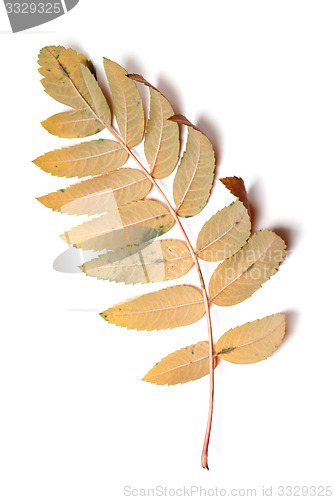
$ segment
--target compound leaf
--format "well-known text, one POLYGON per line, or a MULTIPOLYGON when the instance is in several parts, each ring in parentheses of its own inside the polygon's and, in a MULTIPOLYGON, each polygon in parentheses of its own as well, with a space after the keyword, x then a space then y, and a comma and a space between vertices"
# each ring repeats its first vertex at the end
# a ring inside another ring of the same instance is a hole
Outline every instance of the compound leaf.
POLYGON ((120 132, 125 142, 128 147, 133 147, 139 144, 143 138, 145 123, 143 106, 141 97, 135 83, 128 77, 125 69, 116 63, 104 57, 104 66, 109 85, 112 95, 114 112, 120 132))
POLYGON ((121 145, 115 141, 103 139, 86 142, 66 148, 49 152, 35 159, 33 162, 43 170, 55 176, 62 177, 83 177, 104 174, 120 167, 128 160, 128 154, 121 145))
POLYGON ((128 203, 142 199, 148 194, 151 188, 151 183, 143 173, 137 169, 125 168, 100 176, 96 177, 71 186, 65 189, 61 189, 56 192, 37 198, 43 205, 56 211, 73 215, 91 215, 115 210, 119 207, 128 203))
POLYGON ((60 237, 70 244, 73 244, 86 250, 112 250, 124 247, 128 245, 139 244, 152 239, 170 230, 174 223, 174 220, 167 209, 159 202, 151 200, 141 200, 129 204, 79 225, 68 231, 60 237))
POLYGON ((214 177, 215 161, 214 151, 211 143, 207 137, 189 122, 186 118, 181 115, 176 115, 169 120, 188 126, 188 137, 186 149, 183 155, 174 180, 173 189, 173 193, 178 215, 182 217, 190 217, 196 215, 203 209, 207 202, 210 194, 214 177))
POLYGON ((150 115, 145 136, 144 149, 146 158, 151 170, 153 177, 161 179, 170 175, 176 167, 179 158, 180 146, 180 133, 178 124, 168 119, 174 115, 174 111, 170 103, 160 91, 154 87, 140 75, 132 74, 130 78, 149 87, 150 95, 150 115))
MULTIPOLYGON (((209 356, 209 344, 205 340, 192 345, 188 346, 168 355, 159 362, 146 374, 142 380, 159 385, 175 385, 180 383, 182 384, 187 382, 196 380, 210 373, 209 356)), ((214 361, 214 368, 216 365, 217 359, 215 356, 214 361)))
POLYGON ((254 363, 265 359, 272 355, 273 353, 281 343, 285 334, 285 314, 279 313, 251 322, 230 330, 224 334, 218 341, 215 347, 215 351, 220 358, 233 363, 244 364, 254 363))
POLYGON ((108 252, 84 264, 81 268, 87 275, 102 279, 130 284, 156 282, 171 280, 184 276, 192 266, 193 262, 188 249, 182 241, 165 239, 167 240, 156 240, 148 244, 143 244, 139 246, 134 245, 112 252, 108 252))
POLYGON ((246 242, 250 235, 251 223, 245 206, 238 200, 224 208, 211 217, 204 225, 199 234, 196 244, 198 255, 201 259, 208 261, 216 261, 223 260, 231 256, 239 250, 246 242))
POLYGON ((271 231, 267 230, 263 230, 253 235, 241 250, 218 266, 211 277, 209 285, 209 292, 212 303, 222 306, 230 306, 241 302, 249 297, 257 290, 273 275, 277 272, 279 264, 283 261, 286 254, 286 247, 285 243, 278 235, 271 231))
POLYGON ((131 300, 118 304, 102 313, 101 316, 110 323, 130 329, 145 330, 154 330, 169 329, 189 325, 195 323, 205 314, 205 310, 202 293, 193 286, 185 285, 179 285, 155 292, 147 294, 131 300))

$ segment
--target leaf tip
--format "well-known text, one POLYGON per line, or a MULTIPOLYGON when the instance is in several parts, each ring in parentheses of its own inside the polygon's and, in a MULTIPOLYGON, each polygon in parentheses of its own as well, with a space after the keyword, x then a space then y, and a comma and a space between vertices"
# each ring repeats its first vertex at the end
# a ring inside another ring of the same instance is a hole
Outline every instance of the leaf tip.
POLYGON ((104 67, 108 64, 113 62, 108 58, 104 57, 103 58, 103 63, 104 67))
POLYGON ((104 320, 108 322, 108 317, 106 311, 104 311, 98 314, 104 319, 104 320))
MULTIPOLYGON (((71 242, 68 234, 66 232, 58 236, 62 239, 62 240, 69 244, 71 244, 71 242)), ((79 245, 73 244, 73 247, 77 248, 78 246, 79 245)))

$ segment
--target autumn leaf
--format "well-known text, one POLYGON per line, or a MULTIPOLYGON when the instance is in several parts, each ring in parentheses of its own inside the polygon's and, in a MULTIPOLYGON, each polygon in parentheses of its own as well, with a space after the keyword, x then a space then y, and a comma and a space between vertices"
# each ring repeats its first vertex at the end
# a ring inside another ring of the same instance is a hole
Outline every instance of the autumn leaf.
POLYGON ((169 329, 192 324, 199 320, 205 314, 205 310, 202 293, 192 286, 186 285, 179 285, 155 292, 118 304, 103 312, 101 316, 110 323, 130 329, 145 330, 154 330, 169 329))
POLYGON ((156 240, 148 244, 136 245, 129 246, 113 252, 108 252, 86 263, 82 266, 82 270, 89 276, 117 282, 123 282, 127 284, 144 283, 165 281, 179 278, 185 275, 193 265, 193 261, 189 254, 189 250, 181 240, 156 240))
MULTIPOLYGON (((164 358, 159 362, 146 374, 142 380, 159 385, 170 385, 183 384, 187 382, 196 380, 204 376, 209 374, 210 370, 209 365, 209 347, 208 342, 198 342, 197 344, 191 345, 181 349, 171 354, 164 358)), ((217 359, 215 358, 214 367, 217 363, 217 359)))
POLYGON ((176 115, 169 120, 188 126, 188 137, 186 149, 183 155, 174 180, 173 189, 174 200, 177 207, 177 214, 181 217, 190 217, 199 213, 207 203, 211 190, 214 176, 215 162, 215 157, 212 145, 207 137, 189 122, 186 118, 181 115, 176 115))
POLYGON ((134 244, 139 244, 154 238, 170 230, 174 223, 174 220, 167 209, 159 202, 151 200, 141 200, 121 207, 117 210, 112 211, 77 226, 63 234, 61 238, 69 244, 74 244, 86 250, 112 250, 134 244))
POLYGON ((220 337, 215 347, 216 354, 221 358, 232 363, 245 364, 254 363, 265 359, 272 355, 273 353, 281 343, 285 334, 285 316, 282 312, 243 325, 239 327, 231 329, 220 337))
POLYGON ((112 95, 114 112, 120 132, 125 142, 128 147, 133 147, 139 144, 143 138, 145 123, 143 106, 140 94, 134 82, 128 77, 125 69, 118 64, 104 57, 104 66, 109 85, 112 95))
POLYGON ((236 253, 246 242, 250 235, 250 231, 251 225, 249 216, 246 209, 242 203, 237 201, 219 211, 206 222, 200 232, 196 244, 198 255, 201 259, 208 261, 217 261, 225 259, 236 253))
POLYGON ((117 210, 119 207, 144 198, 148 194, 151 189, 151 183, 143 173, 137 169, 125 168, 104 175, 95 177, 50 194, 37 198, 37 200, 47 207, 60 212, 75 215, 82 215, 86 214, 90 215, 117 210))
POLYGON ((277 272, 279 264, 284 260, 286 253, 286 247, 285 243, 278 235, 271 231, 267 230, 263 230, 253 235, 245 246, 234 255, 220 264, 214 272, 210 280, 209 287, 209 292, 212 302, 220 306, 228 306, 239 303, 251 296, 257 290, 273 275, 277 272))
POLYGON ((140 331, 164 330, 191 325, 206 316, 208 340, 184 347, 165 357, 146 374, 143 380, 160 385, 183 384, 209 374, 210 395, 208 417, 201 459, 202 468, 208 469, 208 452, 212 421, 214 394, 214 371, 219 357, 236 364, 254 363, 270 356, 281 342, 285 333, 285 315, 280 313, 234 328, 222 335, 215 346, 210 306, 227 306, 239 303, 248 298, 276 273, 286 254, 286 245, 278 235, 265 229, 250 237, 251 227, 248 198, 244 182, 239 176, 219 179, 238 199, 209 218, 200 231, 194 248, 188 233, 188 224, 183 225, 181 218, 196 216, 206 205, 212 189, 215 172, 215 153, 209 138, 182 115, 175 115, 172 106, 163 94, 139 74, 129 75, 123 67, 108 59, 104 59, 104 67, 111 93, 113 108, 109 106, 98 82, 91 62, 83 55, 65 47, 47 46, 39 54, 39 69, 45 91, 56 100, 72 108, 54 115, 42 122, 43 128, 55 136, 71 139, 91 136, 105 130, 109 138, 89 141, 46 153, 33 161, 42 170, 56 177, 87 178, 36 199, 45 206, 62 214, 94 216, 64 233, 61 238, 68 243, 86 250, 107 250, 80 267, 87 276, 127 284, 145 284, 182 278, 192 267, 201 289, 191 285, 181 284, 136 297, 115 305, 100 314, 110 324, 140 331), (150 96, 150 115, 146 123, 138 82, 148 87, 150 96), (178 164, 173 186, 174 207, 165 191, 164 183, 156 182, 171 175, 178 164), (207 290, 205 273, 199 259, 210 262, 222 261, 213 273, 207 290), (156 239, 171 229, 175 223, 182 239, 156 239), (188 132, 186 145, 180 161, 180 127, 186 127, 188 132), (144 136, 145 161, 132 148, 140 144, 144 136), (153 186, 160 201, 146 198, 153 186), (122 168, 129 158, 133 163, 129 168, 122 168))

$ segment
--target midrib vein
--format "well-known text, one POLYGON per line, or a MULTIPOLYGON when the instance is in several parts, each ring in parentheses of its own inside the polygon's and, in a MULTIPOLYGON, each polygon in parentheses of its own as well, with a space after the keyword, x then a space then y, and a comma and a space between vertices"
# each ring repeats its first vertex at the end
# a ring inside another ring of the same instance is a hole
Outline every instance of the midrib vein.
MULTIPOLYGON (((121 226, 113 228, 114 229, 101 230, 100 232, 92 233, 88 233, 84 235, 91 237, 89 236, 101 235, 112 232, 117 230, 122 229, 129 227, 135 226, 139 224, 143 223, 156 218, 156 217, 160 217, 163 215, 168 215, 168 213, 164 212, 165 213, 158 214, 145 219, 142 219, 134 223, 126 223, 121 226)), ((93 220, 86 223, 84 224, 90 224, 100 219, 96 218, 98 219, 93 219, 93 220)))
POLYGON ((140 182, 147 181, 146 177, 141 179, 137 180, 122 186, 119 186, 115 188, 109 188, 102 190, 100 190, 94 193, 91 193, 87 195, 80 195, 80 193, 77 197, 69 198, 63 198, 59 199, 57 198, 49 199, 49 201, 68 201, 89 199, 90 198, 101 195, 104 195, 110 192, 116 192, 118 191, 129 187, 140 182))
POLYGON ((227 234, 235 228, 236 224, 238 224, 241 220, 243 218, 244 212, 239 219, 233 223, 233 225, 228 228, 225 232, 221 234, 216 238, 212 241, 197 251, 197 253, 203 252, 204 250, 210 246, 214 245, 217 241, 221 239, 227 234))
POLYGON ((119 313, 112 313, 113 316, 123 316, 137 314, 142 314, 153 313, 174 309, 186 307, 201 304, 203 304, 203 300, 199 301, 197 301, 183 304, 179 304, 162 308, 158 308, 150 309, 143 311, 131 311, 119 313))
MULTIPOLYGON (((197 133, 197 139, 199 146, 197 157, 197 161, 193 163, 195 164, 195 165, 193 173, 182 198, 179 204, 178 205, 177 211, 179 210, 183 203, 187 195, 190 190, 190 186, 191 186, 198 169, 200 155, 201 149, 200 140, 197 133)), ((186 151, 185 154, 186 156, 186 151)))
POLYGON ((159 103, 160 110, 161 114, 161 122, 160 133, 158 143, 158 147, 157 147, 154 160, 151 166, 151 171, 153 171, 156 165, 157 160, 161 145, 162 141, 163 129, 163 113, 161 101, 159 96, 157 96, 159 103))
POLYGON ((183 368, 187 366, 195 365, 195 364, 203 361, 204 360, 209 359, 209 358, 208 354, 207 356, 202 356, 204 357, 195 360, 186 362, 177 366, 164 371, 162 371, 157 374, 149 376, 151 377, 149 378, 157 378, 168 373, 170 373, 176 370, 182 369, 183 368))
POLYGON ((216 354, 219 355, 221 352, 222 354, 224 350, 231 349, 236 349, 244 347, 248 345, 250 345, 260 341, 267 337, 277 330, 279 328, 280 324, 275 327, 271 329, 268 333, 261 337, 257 339, 252 340, 244 344, 238 345, 237 346, 225 347, 220 351, 216 354))
MULTIPOLYGON (((110 263, 92 268, 95 269, 115 268, 132 267, 139 267, 160 264, 164 263, 163 264, 174 261, 187 259, 191 258, 189 253, 189 255, 177 257, 176 258, 168 259, 163 258, 158 262, 151 261, 147 262, 143 262, 141 261, 136 263, 126 264, 117 264, 116 260, 114 265, 114 263, 110 263)), ((123 259, 127 259, 135 256, 137 254, 134 254, 134 255, 126 257, 123 259)))
MULTIPOLYGON (((72 158, 69 160, 57 160, 57 164, 64 163, 69 163, 73 162, 82 161, 110 154, 123 150, 122 146, 119 147, 105 152, 92 155, 86 157, 72 158)), ((55 160, 49 160, 44 163, 49 163, 53 164, 55 160)), ((76 120, 72 122, 76 123, 76 120)), ((87 121, 85 120, 80 120, 83 121, 87 121)), ((70 123, 68 122, 63 122, 66 123, 70 123)), ((90 142, 86 143, 89 144, 89 143, 90 142)))

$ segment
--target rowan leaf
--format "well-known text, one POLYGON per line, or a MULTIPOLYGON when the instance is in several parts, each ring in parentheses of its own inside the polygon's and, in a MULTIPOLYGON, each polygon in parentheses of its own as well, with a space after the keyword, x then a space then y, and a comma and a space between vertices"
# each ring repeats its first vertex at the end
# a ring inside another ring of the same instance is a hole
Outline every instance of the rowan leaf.
POLYGON ((169 329, 192 324, 199 320, 205 314, 205 310, 202 293, 193 286, 185 285, 178 285, 155 292, 150 293, 116 305, 102 313, 101 316, 110 323, 130 329, 145 330, 149 331, 154 330, 169 329))
POLYGON ((112 95, 114 112, 120 132, 125 142, 128 147, 134 147, 140 143, 144 134, 145 123, 143 106, 141 97, 135 83, 128 77, 125 69, 116 63, 104 57, 104 66, 109 85, 112 95))
POLYGON ((61 189, 56 192, 37 198, 37 200, 45 206, 59 212, 66 213, 72 215, 92 215, 115 210, 121 206, 144 198, 149 192, 151 188, 151 183, 141 171, 131 168, 125 168, 75 184, 65 189, 61 189))
POLYGON ((211 143, 207 137, 189 122, 186 118, 181 115, 176 115, 169 120, 188 126, 188 136, 186 150, 183 155, 174 180, 173 189, 173 193, 178 215, 182 217, 190 217, 199 213, 205 206, 208 200, 211 190, 214 178, 215 160, 214 150, 211 143))
POLYGON ((56 114, 50 117, 41 123, 44 128, 51 134, 61 138, 84 138, 99 133, 104 128, 89 109, 82 109, 69 111, 56 114))
POLYGON ((239 177, 234 176, 232 177, 227 177, 219 179, 232 194, 236 197, 243 203, 249 214, 250 216, 250 210, 247 192, 245 186, 243 179, 239 177))
MULTIPOLYGON (((187 382, 197 380, 210 373, 209 356, 209 344, 205 340, 192 345, 188 346, 168 355, 159 362, 146 374, 142 380, 147 382, 154 383, 158 385, 169 385, 183 384, 187 382)), ((216 367, 217 359, 215 356, 214 361, 214 367, 216 367)))
POLYGON ((278 235, 271 231, 267 230, 257 232, 252 236, 244 247, 231 257, 227 259, 218 266, 214 272, 209 283, 209 292, 212 302, 220 306, 230 306, 241 302, 248 298, 257 290, 273 275, 277 272, 279 264, 283 261, 286 254, 286 247, 285 243, 278 235))
POLYGON ((195 216, 206 206, 211 191, 215 170, 215 153, 209 138, 182 115, 175 115, 172 106, 161 92, 139 75, 130 75, 117 63, 104 58, 104 66, 112 97, 114 114, 118 127, 113 128, 112 111, 98 83, 94 69, 84 55, 60 46, 43 47, 39 55, 40 72, 45 90, 51 97, 73 109, 52 116, 41 124, 51 134, 64 138, 79 138, 94 135, 106 128, 113 140, 101 139, 49 152, 37 158, 34 163, 46 172, 58 177, 76 178, 91 177, 36 199, 45 206, 63 214, 96 216, 61 235, 66 242, 86 250, 107 251, 79 267, 90 277, 128 284, 143 284, 176 279, 185 275, 195 263, 200 289, 190 285, 176 285, 114 305, 100 314, 106 321, 114 325, 140 331, 164 330, 191 325, 206 315, 209 342, 203 341, 178 350, 165 357, 146 374, 143 380, 160 385, 184 384, 210 374, 210 393, 208 417, 201 460, 202 467, 208 470, 208 453, 213 411, 214 389, 214 370, 219 358, 235 363, 246 364, 264 360, 273 353, 285 335, 285 314, 279 313, 229 330, 218 341, 213 352, 213 336, 210 303, 222 306, 237 304, 249 297, 276 273, 286 254, 286 243, 272 231, 262 230, 250 238, 251 224, 247 194, 243 180, 235 176, 219 179, 238 199, 229 206, 220 210, 205 223, 198 235, 195 251, 180 218, 195 216), (150 95, 150 112, 144 143, 145 163, 132 148, 143 140, 145 128, 144 108, 136 83, 147 85, 150 95), (164 189, 154 178, 163 179, 173 172, 179 162, 173 185, 174 209, 170 203, 164 189), (211 277, 208 289, 199 258, 211 262, 222 260, 211 277), (171 229, 176 222, 184 241, 157 238, 171 229), (180 162, 180 125, 188 127, 187 143, 180 162), (163 203, 146 198, 152 186, 156 188, 163 203), (122 168, 129 157, 141 168, 122 168))
POLYGON ((246 242, 250 235, 251 224, 249 216, 245 207, 239 200, 237 200, 214 215, 205 223, 198 236, 196 244, 198 255, 201 259, 208 261, 217 261, 226 259, 236 253, 246 242))
POLYGON ((86 250, 112 250, 124 247, 128 245, 139 244, 152 239, 170 230, 174 223, 174 220, 167 209, 159 202, 151 200, 141 200, 129 204, 79 225, 60 236, 69 244, 73 244, 86 250))
POLYGON ((215 351, 220 358, 233 363, 244 364, 254 363, 265 359, 272 355, 284 338, 286 325, 285 316, 282 312, 243 325, 239 327, 231 329, 220 337, 215 347, 215 351))
POLYGON ((185 275, 192 266, 193 262, 188 249, 182 241, 165 239, 167 240, 156 240, 148 244, 134 245, 117 250, 113 252, 108 252, 86 263, 82 266, 82 270, 89 276, 116 282, 123 282, 126 284, 144 283, 165 281, 179 278, 185 275))
POLYGON ((112 140, 100 139, 91 141, 49 152, 35 159, 34 163, 46 172, 59 177, 85 177, 91 175, 93 176, 107 173, 120 167, 128 160, 128 154, 120 144, 112 140))
POLYGON ((174 115, 174 110, 169 102, 163 94, 140 75, 134 74, 130 74, 130 78, 149 87, 150 97, 150 114, 144 144, 144 150, 146 158, 151 170, 153 177, 160 179, 169 176, 175 168, 178 162, 180 150, 180 137, 179 124, 168 119, 174 115))

